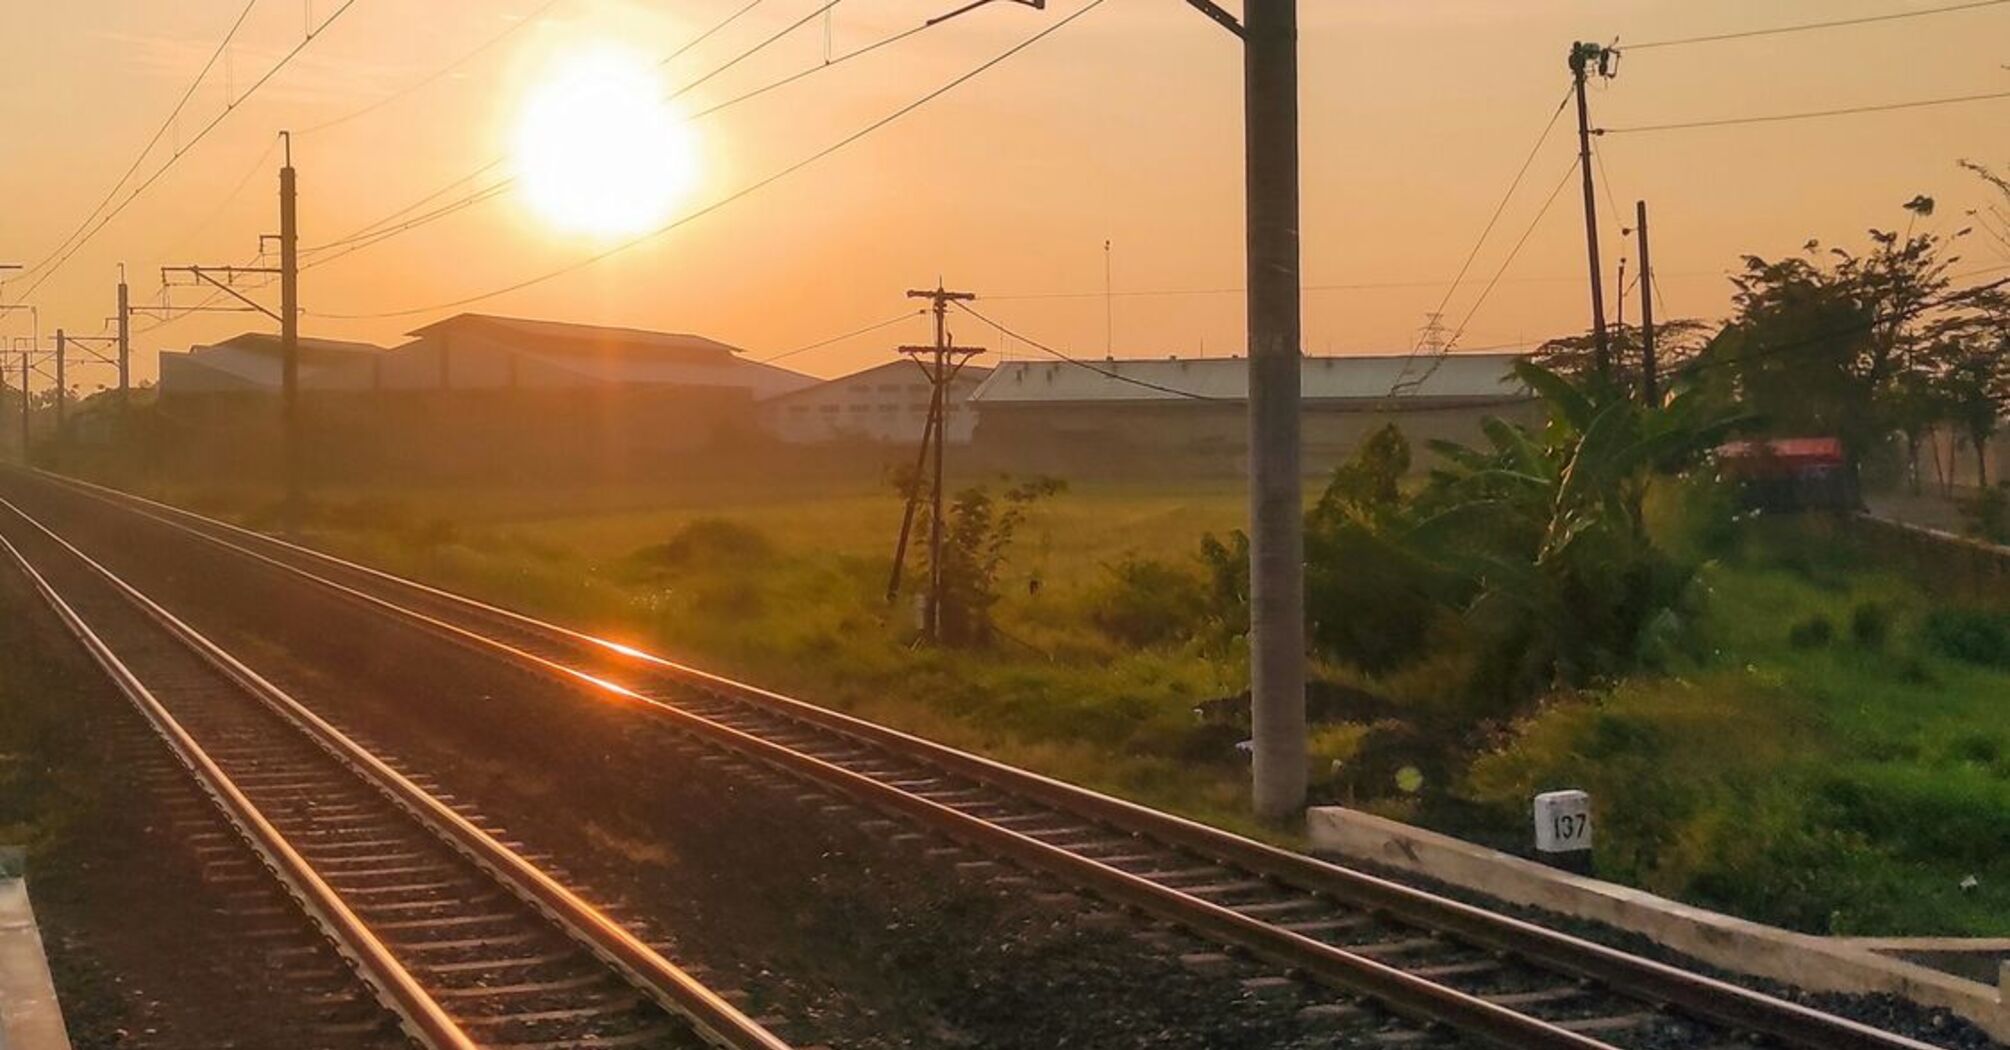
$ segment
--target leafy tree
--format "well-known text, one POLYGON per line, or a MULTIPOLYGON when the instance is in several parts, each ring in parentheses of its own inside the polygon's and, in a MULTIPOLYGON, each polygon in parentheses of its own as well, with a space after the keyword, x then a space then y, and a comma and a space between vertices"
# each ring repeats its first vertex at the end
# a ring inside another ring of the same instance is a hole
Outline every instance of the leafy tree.
POLYGON ((1980 330, 1970 333, 1968 338, 1950 345, 1946 351, 1947 365, 1942 381, 1948 418, 1971 444, 1976 457, 1978 488, 1990 487, 1987 448, 2010 407, 2010 329, 2000 328, 1993 332, 1980 330))
MULTIPOLYGON (((1707 340, 1708 324, 1695 319, 1676 319, 1655 324, 1656 372, 1663 391, 1701 351, 1707 340)), ((1537 347, 1531 357, 1536 363, 1576 382, 1588 382, 1595 376, 1595 335, 1588 332, 1551 339, 1537 347)), ((1642 387, 1644 371, 1644 334, 1639 327, 1619 325, 1608 328, 1608 346, 1612 357, 1616 383, 1636 396, 1642 387)))
MULTIPOLYGON (((1400 542, 1400 534, 1409 522, 1400 484, 1411 464, 1410 446, 1397 427, 1389 424, 1367 436, 1351 461, 1337 468, 1305 518, 1306 609, 1308 641, 1313 650, 1371 673, 1384 673, 1409 663, 1423 652, 1429 628, 1440 609, 1433 570, 1400 542)), ((1217 628, 1232 638, 1246 631, 1249 593, 1247 536, 1238 529, 1222 539, 1210 534, 1202 538, 1200 560, 1206 572, 1209 603, 1217 628)))
MULTIPOLYGON (((1923 407, 1906 396, 1919 393, 1899 378, 1922 367, 1938 316, 1935 307, 1949 286, 1948 269, 1958 258, 1944 253, 1944 241, 1938 234, 1872 230, 1873 250, 1862 255, 1808 241, 1803 256, 1776 260, 1747 256, 1743 272, 1733 278, 1736 315, 1707 345, 1701 359, 1721 395, 1756 412, 1775 433, 1832 434, 1841 438, 1853 459, 1859 460, 1891 433, 1904 428, 1907 414, 1923 407)), ((1905 206, 1915 220, 1932 214, 1933 201, 1919 196, 1905 206)))

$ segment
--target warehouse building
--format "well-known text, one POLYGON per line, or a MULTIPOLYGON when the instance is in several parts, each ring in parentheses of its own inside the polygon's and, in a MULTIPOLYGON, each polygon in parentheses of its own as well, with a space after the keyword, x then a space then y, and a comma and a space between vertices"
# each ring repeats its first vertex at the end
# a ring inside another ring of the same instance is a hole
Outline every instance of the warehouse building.
POLYGON ((740 349, 702 336, 465 313, 411 331, 412 341, 388 352, 383 361, 379 385, 388 390, 461 390, 677 387, 735 391, 757 400, 814 385, 817 380, 790 370, 744 359, 740 349))
MULTIPOLYGON (((992 461, 1048 472, 1141 475, 1235 474, 1244 469, 1247 445, 1247 360, 1232 358, 1107 359, 1080 363, 1033 361, 1004 362, 969 397, 979 419, 974 444, 992 461)), ((1517 354, 1477 353, 1418 358, 1408 354, 1302 358, 1303 465, 1308 474, 1324 473, 1350 457, 1364 436, 1387 423, 1396 423, 1411 441, 1416 468, 1428 466, 1427 442, 1439 438, 1474 444, 1483 440, 1481 421, 1489 415, 1530 423, 1540 419, 1540 405, 1510 373, 1517 354)))
MULTIPOLYGON (((283 367, 280 338, 276 333, 247 332, 216 343, 194 346, 185 352, 162 351, 159 358, 159 390, 162 395, 272 393, 281 389, 283 367)), ((302 337, 300 341, 298 382, 302 390, 369 390, 375 381, 376 369, 384 354, 384 348, 366 343, 302 337)))
MULTIPOLYGON (((766 398, 757 407, 758 420, 765 431, 789 444, 821 444, 851 441, 918 445, 927 422, 932 391, 923 365, 911 360, 896 360, 812 386, 766 398)), ((966 403, 971 392, 990 374, 990 369, 967 364, 951 382, 946 410, 946 439, 950 444, 967 445, 975 435, 976 419, 966 403)))

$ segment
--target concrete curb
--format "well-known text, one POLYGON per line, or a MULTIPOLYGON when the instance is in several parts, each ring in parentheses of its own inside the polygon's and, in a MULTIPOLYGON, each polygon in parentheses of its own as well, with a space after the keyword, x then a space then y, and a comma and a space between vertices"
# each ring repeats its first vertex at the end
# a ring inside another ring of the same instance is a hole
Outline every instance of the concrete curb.
POLYGON ((1315 807, 1308 812, 1308 830, 1314 851, 1410 872, 1505 901, 1642 935, 1673 950, 1728 971, 1780 981, 1808 991, 1892 995, 1947 1010, 1974 1023, 1998 1041, 2010 1041, 2010 965, 2005 965, 1995 987, 1880 954, 1864 945, 1788 931, 1697 908, 1628 887, 1562 871, 1444 835, 1340 807, 1315 807))
POLYGON ((70 1050, 71 1046, 24 880, 16 875, 0 878, 0 1046, 10 1050, 70 1050))

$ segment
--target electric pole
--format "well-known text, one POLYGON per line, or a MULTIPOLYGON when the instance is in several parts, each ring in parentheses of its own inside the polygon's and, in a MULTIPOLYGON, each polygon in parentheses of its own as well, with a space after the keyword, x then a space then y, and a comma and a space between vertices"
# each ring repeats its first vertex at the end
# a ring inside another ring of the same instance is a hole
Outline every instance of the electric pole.
POLYGON ((1106 359, 1113 359, 1113 333, 1114 329, 1112 252, 1113 242, 1106 239, 1104 246, 1105 294, 1105 341, 1106 359))
POLYGON ((30 394, 31 371, 29 350, 23 349, 21 353, 20 361, 21 371, 21 397, 20 430, 22 463, 28 463, 31 437, 30 394))
POLYGON ((67 354, 67 343, 65 329, 58 327, 55 333, 55 402, 56 432, 59 438, 65 425, 66 413, 67 387, 65 365, 67 354))
POLYGON ((1603 380, 1609 379, 1611 366, 1609 341, 1605 322, 1601 270, 1586 88, 1587 77, 1594 67, 1600 76, 1611 77, 1614 51, 1595 44, 1577 42, 1572 45, 1568 61, 1574 82, 1580 150, 1579 163, 1584 201, 1593 321, 1594 363, 1596 374, 1603 380))
POLYGON ((130 316, 129 290, 125 274, 125 265, 120 263, 120 278, 117 288, 117 357, 119 404, 122 410, 128 405, 130 397, 130 316))
MULTIPOLYGON (((924 614, 924 632, 931 642, 941 640, 943 579, 942 563, 947 415, 951 385, 970 358, 984 351, 980 348, 956 346, 952 342, 946 322, 947 309, 951 302, 975 300, 975 293, 945 290, 939 282, 935 290, 908 290, 907 297, 932 300, 935 339, 932 345, 898 347, 898 352, 918 362, 926 356, 931 362, 922 366, 932 386, 929 421, 924 430, 922 451, 918 466, 929 461, 931 437, 933 448, 929 542, 929 586, 924 614)), ((899 567, 905 555, 905 548, 921 480, 918 469, 904 519, 889 595, 897 593, 899 567)))
POLYGON ((281 132, 285 157, 280 173, 280 252, 282 371, 282 397, 285 488, 283 517, 289 534, 298 529, 302 495, 300 423, 298 397, 299 333, 296 185, 295 170, 291 164, 290 132, 281 132))
MULTIPOLYGON (((286 148, 280 173, 280 266, 208 266, 192 265, 161 268, 163 285, 169 285, 169 274, 183 273, 237 299, 246 308, 263 314, 279 323, 281 339, 281 409, 283 486, 282 527, 288 535, 297 532, 302 505, 301 450, 298 379, 299 349, 298 263, 295 171, 291 163, 290 132, 280 132, 286 148), (242 275, 277 277, 281 285, 281 306, 276 312, 244 294, 235 284, 242 275)), ((260 235, 260 258, 264 256, 264 243, 271 235, 260 235)))
POLYGON ((1660 407, 1658 384, 1653 304, 1653 273, 1650 260, 1647 205, 1644 200, 1636 201, 1636 228, 1640 261, 1638 280, 1641 300, 1642 402, 1650 408, 1660 407))

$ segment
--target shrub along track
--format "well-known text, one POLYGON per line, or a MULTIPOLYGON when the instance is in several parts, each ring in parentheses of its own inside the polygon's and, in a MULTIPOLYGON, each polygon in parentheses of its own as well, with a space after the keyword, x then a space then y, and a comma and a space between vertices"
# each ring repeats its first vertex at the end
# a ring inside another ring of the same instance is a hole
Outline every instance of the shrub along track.
MULTIPOLYGON (((1150 913, 1284 970, 1252 987, 1306 983, 1347 990, 1406 1017, 1508 1046, 1715 1047, 1758 1035, 1792 1047, 1924 1047, 1865 1026, 1019 771, 782 697, 167 507, 93 488, 88 494, 309 582, 356 604, 596 697, 642 707, 691 736, 976 849, 987 857, 964 866, 979 871, 999 860, 1041 871, 1125 909, 1150 913)), ((1192 965, 1213 966, 1218 957, 1196 952, 1192 965)))
POLYGON ((550 1050, 584 1045, 661 1048, 714 1045, 746 1050, 788 1050, 784 1044, 492 836, 303 707, 61 538, 0 500, 17 518, 0 545, 216 804, 234 830, 415 1040, 428 1047, 461 1050, 482 1046, 550 1050))

